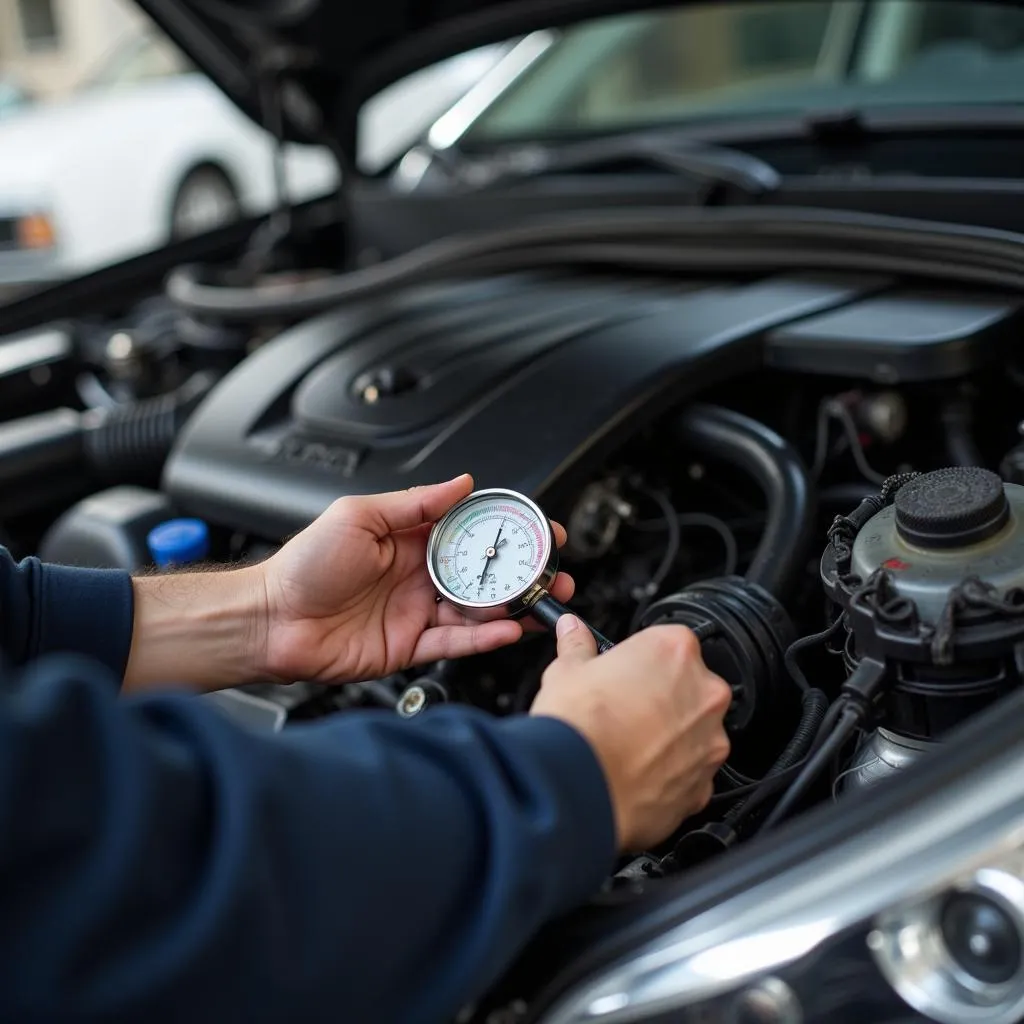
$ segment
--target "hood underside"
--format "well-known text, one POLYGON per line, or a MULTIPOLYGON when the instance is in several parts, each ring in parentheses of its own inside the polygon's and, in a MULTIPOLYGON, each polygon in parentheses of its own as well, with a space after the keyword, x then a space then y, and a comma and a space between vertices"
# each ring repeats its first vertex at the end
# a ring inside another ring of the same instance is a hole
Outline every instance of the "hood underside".
MULTIPOLYGON (((540 29, 553 29, 590 19, 633 11, 688 6, 697 0, 377 0, 368 4, 342 0, 136 0, 139 6, 254 120, 292 140, 328 143, 349 167, 354 166, 358 109, 371 96, 406 75, 444 59, 489 43, 500 43, 540 29), (266 109, 267 84, 277 82, 282 111, 279 118, 266 109)), ((1020 7, 1024 0, 989 0, 1020 7)))
POLYGON ((538 29, 555 28, 582 20, 626 11, 681 5, 667 0, 409 0, 377 0, 369 5, 341 0, 135 0, 173 41, 255 120, 271 129, 261 99, 261 74, 281 81, 285 137, 302 141, 330 141, 350 163, 355 152, 356 116, 365 99, 406 75, 438 61, 488 43, 500 42, 538 29))

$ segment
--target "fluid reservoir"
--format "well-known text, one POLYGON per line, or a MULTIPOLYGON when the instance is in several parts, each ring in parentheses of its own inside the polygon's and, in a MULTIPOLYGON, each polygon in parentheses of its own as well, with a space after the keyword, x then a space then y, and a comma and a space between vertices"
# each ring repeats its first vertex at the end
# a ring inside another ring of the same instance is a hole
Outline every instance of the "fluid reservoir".
POLYGON ((161 568, 198 562, 206 558, 209 552, 209 533, 205 521, 193 518, 179 518, 163 522, 151 530, 146 538, 153 561, 161 568))

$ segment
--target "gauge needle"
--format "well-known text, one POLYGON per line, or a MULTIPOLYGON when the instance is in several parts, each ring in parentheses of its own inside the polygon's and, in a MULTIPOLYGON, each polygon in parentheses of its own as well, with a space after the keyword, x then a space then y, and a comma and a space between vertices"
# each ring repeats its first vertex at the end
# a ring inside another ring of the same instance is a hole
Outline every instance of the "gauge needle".
POLYGON ((485 550, 485 563, 479 578, 478 590, 482 588, 484 579, 491 560, 495 557, 501 536, 506 520, 503 519, 501 523, 493 544, 485 550))

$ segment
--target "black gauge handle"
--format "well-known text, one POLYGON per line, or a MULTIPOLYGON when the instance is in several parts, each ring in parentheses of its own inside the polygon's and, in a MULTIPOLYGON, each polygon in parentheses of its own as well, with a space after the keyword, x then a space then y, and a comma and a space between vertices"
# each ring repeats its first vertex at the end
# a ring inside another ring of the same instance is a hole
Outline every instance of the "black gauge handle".
MULTIPOLYGON (((532 605, 530 612, 534 618, 553 632, 559 618, 567 614, 575 614, 566 606, 552 597, 548 594, 544 594, 532 605)), ((583 623, 596 640, 599 654, 604 653, 616 645, 590 625, 581 619, 583 623)))

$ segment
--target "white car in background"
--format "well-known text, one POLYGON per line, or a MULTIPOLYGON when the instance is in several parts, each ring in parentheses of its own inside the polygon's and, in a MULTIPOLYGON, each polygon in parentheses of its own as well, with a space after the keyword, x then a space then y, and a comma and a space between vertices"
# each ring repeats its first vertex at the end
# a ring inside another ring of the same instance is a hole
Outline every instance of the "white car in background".
MULTIPOLYGON (((129 41, 100 72, 66 101, 36 104, 0 119, 0 288, 59 280, 164 245, 170 240, 216 227, 241 215, 266 212, 274 205, 273 138, 242 113, 205 75, 191 72, 164 40, 148 34, 129 41)), ((452 59, 391 86, 363 107, 360 124, 361 164, 378 170, 405 152, 437 117, 474 85, 507 50, 493 45, 452 59)), ((330 191, 338 179, 333 156, 317 146, 288 146, 286 163, 290 197, 297 201, 330 191)))

